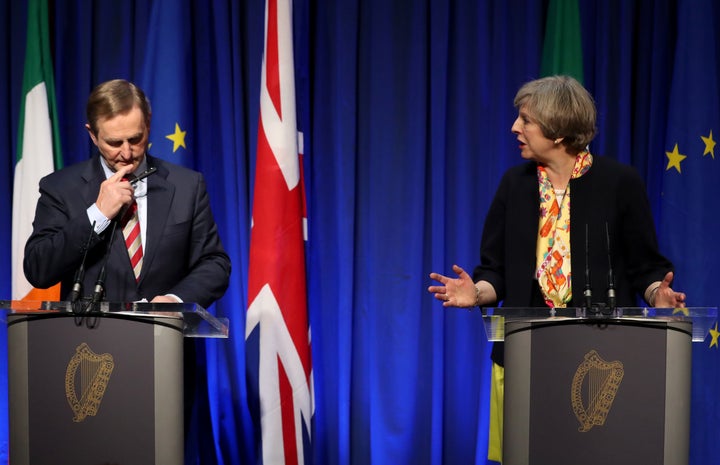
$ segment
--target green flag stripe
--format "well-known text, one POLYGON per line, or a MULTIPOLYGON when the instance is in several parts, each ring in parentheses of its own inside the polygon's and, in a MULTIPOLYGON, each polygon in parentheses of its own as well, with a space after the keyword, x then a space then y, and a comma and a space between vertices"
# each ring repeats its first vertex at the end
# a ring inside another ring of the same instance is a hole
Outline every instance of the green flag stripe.
POLYGON ((545 76, 562 74, 571 76, 583 83, 583 64, 579 8, 577 0, 551 0, 548 7, 546 29, 544 41, 541 68, 541 75, 545 76))
POLYGON ((51 121, 54 163, 56 169, 61 168, 63 164, 62 160, 57 111, 55 97, 53 71, 48 22, 48 7, 47 0, 29 0, 28 10, 27 32, 25 62, 22 91, 23 95, 20 111, 18 133, 17 160, 22 159, 23 135, 26 115, 25 98, 32 89, 42 82, 45 82, 48 104, 48 109, 51 121))

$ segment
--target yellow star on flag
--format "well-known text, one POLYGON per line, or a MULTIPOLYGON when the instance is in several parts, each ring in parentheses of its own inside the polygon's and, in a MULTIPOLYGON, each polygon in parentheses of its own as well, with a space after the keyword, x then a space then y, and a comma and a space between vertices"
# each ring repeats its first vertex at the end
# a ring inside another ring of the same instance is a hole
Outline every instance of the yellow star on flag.
POLYGON ((667 166, 665 170, 670 170, 671 167, 675 167, 679 174, 681 171, 680 163, 688 156, 679 153, 678 144, 676 143, 672 152, 666 152, 666 155, 669 161, 667 166))
POLYGON ((173 154, 180 147, 186 148, 185 139, 186 131, 181 131, 178 122, 175 125, 175 132, 172 134, 164 136, 173 142, 173 154))
POLYGON ((720 331, 718 331, 718 324, 716 321, 715 327, 710 329, 709 331, 711 336, 711 342, 709 347, 713 347, 714 345, 717 349, 718 347, 718 340, 720 336, 720 331))
POLYGON ((686 308, 675 308, 672 313, 673 315, 680 314, 684 315, 685 316, 689 316, 689 310, 686 308))
POLYGON ((714 148, 716 144, 717 143, 713 140, 712 131, 711 129, 708 137, 701 136, 701 138, 705 144, 705 149, 703 155, 704 156, 708 154, 709 153, 714 160, 714 148))

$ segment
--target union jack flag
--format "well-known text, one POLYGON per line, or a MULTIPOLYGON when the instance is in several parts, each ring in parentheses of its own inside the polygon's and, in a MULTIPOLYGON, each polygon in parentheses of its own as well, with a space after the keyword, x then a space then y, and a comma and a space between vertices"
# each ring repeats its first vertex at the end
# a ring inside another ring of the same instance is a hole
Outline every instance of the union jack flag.
POLYGON ((246 318, 246 349, 250 407, 259 419, 260 439, 259 455, 263 464, 310 464, 311 421, 314 411, 310 335, 307 306, 304 241, 306 234, 305 202, 302 169, 302 138, 298 135, 296 117, 292 25, 292 5, 290 0, 267 0, 265 12, 265 46, 262 69, 256 167, 250 249, 248 295, 249 304, 246 318))

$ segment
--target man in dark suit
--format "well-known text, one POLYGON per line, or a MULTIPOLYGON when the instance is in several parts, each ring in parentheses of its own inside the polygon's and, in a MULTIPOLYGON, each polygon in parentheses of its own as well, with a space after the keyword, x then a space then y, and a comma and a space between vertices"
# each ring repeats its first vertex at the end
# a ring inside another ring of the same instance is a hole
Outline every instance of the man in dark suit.
POLYGON ((76 272, 88 247, 84 267, 83 294, 90 295, 106 259, 105 300, 112 301, 194 302, 206 307, 222 296, 228 285, 231 266, 220 240, 211 210, 203 176, 199 173, 147 155, 151 115, 150 103, 141 89, 123 79, 101 83, 88 98, 86 128, 100 155, 56 172, 42 179, 32 234, 25 247, 24 269, 28 282, 43 289, 61 281, 61 297, 69 300, 76 272), (136 204, 140 235, 135 247, 141 249, 141 260, 132 267, 122 230, 127 211, 135 209, 136 204), (128 180, 150 169, 156 169, 151 175, 132 183, 128 180))

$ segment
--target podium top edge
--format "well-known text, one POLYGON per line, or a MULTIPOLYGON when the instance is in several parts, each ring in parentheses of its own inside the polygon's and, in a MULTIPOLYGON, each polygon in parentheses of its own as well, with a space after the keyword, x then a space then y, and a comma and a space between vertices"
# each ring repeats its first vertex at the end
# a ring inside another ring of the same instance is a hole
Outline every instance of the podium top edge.
MULTIPOLYGON (((95 304, 100 312, 105 313, 128 312, 182 312, 201 313, 206 310, 200 305, 192 302, 111 302, 103 301, 95 304)), ((0 310, 8 310, 12 313, 20 313, 32 311, 45 312, 72 312, 74 307, 81 306, 89 306, 91 302, 79 301, 74 303, 66 300, 61 301, 49 300, 0 300, 0 310)))
MULTIPOLYGON (((147 312, 164 312, 201 313, 206 310, 198 304, 194 303, 164 303, 142 302, 115 302, 103 301, 97 303, 97 310, 103 313, 134 312, 144 313, 147 312)), ((47 301, 13 300, 0 300, 0 309, 8 310, 12 313, 20 313, 36 311, 41 312, 71 312, 78 306, 89 306, 91 302, 83 301, 79 301, 74 303, 69 301, 47 301)))
POLYGON ((229 336, 228 322, 227 318, 215 317, 199 304, 195 303, 164 303, 142 302, 99 302, 94 305, 86 301, 73 302, 65 301, 40 301, 0 300, 0 310, 4 310, 9 314, 25 315, 62 314, 77 316, 106 315, 121 315, 141 317, 182 317, 184 324, 183 331, 186 337, 214 337, 225 338, 229 336))
POLYGON ((648 307, 619 307, 612 309, 602 307, 586 308, 569 307, 565 308, 531 307, 497 307, 493 308, 480 308, 479 312, 482 318, 486 334, 489 341, 503 341, 505 324, 509 322, 524 322, 528 323, 560 321, 574 321, 600 323, 615 321, 619 322, 640 321, 647 323, 652 322, 684 322, 692 324, 692 342, 703 342, 713 324, 717 325, 718 317, 717 307, 658 308, 648 307))
POLYGON ((716 318, 718 314, 718 307, 694 307, 672 308, 646 307, 617 307, 613 309, 601 307, 586 308, 582 307, 551 308, 547 307, 484 307, 478 309, 484 317, 525 318, 561 317, 570 318, 623 318, 627 317, 638 318, 690 318, 716 318))

